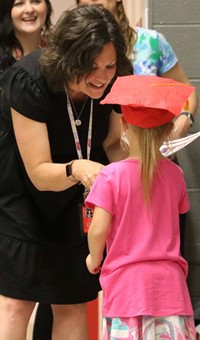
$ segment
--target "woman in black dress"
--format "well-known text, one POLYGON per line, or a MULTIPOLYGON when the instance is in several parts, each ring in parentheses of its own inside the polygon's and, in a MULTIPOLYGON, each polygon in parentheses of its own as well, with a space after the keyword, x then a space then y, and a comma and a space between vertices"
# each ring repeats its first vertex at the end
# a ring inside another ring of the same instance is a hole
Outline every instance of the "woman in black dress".
POLYGON ((96 298, 99 288, 98 276, 91 275, 87 270, 84 259, 88 253, 86 227, 89 220, 88 214, 83 204, 84 196, 104 164, 121 158, 119 116, 115 111, 120 108, 109 105, 101 106, 99 103, 109 90, 116 76, 132 73, 131 63, 126 56, 126 47, 118 25, 111 14, 105 9, 94 6, 83 6, 64 13, 51 34, 45 50, 39 50, 24 57, 3 74, 1 81, 3 88, 3 113, 0 119, 0 292, 0 339, 11 339, 20 340, 25 339, 28 322, 36 302, 51 304, 54 318, 52 335, 54 339, 64 339, 83 340, 87 339, 87 326, 85 303, 96 298))

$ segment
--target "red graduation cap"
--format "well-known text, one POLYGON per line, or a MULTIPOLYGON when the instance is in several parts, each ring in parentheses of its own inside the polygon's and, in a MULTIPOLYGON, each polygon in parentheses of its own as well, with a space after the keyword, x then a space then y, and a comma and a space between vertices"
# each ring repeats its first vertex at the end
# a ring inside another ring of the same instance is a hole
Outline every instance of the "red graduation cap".
POLYGON ((120 104, 124 118, 127 122, 127 123, 144 128, 149 128, 163 125, 172 120, 178 115, 179 115, 186 103, 188 98, 195 89, 195 87, 172 80, 172 79, 155 76, 135 75, 126 76, 118 77, 107 96, 101 101, 101 104, 120 104))

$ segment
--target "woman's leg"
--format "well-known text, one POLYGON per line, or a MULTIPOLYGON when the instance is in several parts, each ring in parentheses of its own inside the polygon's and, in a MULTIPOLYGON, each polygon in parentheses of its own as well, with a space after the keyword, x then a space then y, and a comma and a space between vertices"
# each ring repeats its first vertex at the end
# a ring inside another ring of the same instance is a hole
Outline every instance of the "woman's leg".
POLYGON ((36 302, 23 301, 3 296, 0 296, 0 340, 25 340, 26 338, 27 327, 33 310, 36 302))
POLYGON ((53 315, 53 323, 52 340, 87 340, 88 338, 87 316, 86 309, 86 304, 76 304, 72 305, 52 305, 53 315))

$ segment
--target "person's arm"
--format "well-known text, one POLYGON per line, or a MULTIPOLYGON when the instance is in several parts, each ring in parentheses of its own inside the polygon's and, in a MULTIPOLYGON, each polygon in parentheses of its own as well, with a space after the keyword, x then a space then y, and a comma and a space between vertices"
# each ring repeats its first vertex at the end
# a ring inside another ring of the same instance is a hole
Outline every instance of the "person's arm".
POLYGON ((122 127, 121 120, 121 114, 117 113, 113 110, 110 116, 109 129, 109 130, 108 134, 103 144, 104 149, 109 160, 111 162, 119 161, 128 157, 128 150, 124 150, 122 147, 121 142, 122 127))
POLYGON ((24 116, 12 109, 12 117, 15 136, 20 154, 24 164, 27 173, 34 186, 41 191, 61 191, 71 187, 79 182, 83 183, 86 187, 90 188, 96 176, 103 167, 103 165, 99 163, 86 160, 75 160, 72 165, 72 176, 66 177, 66 164, 56 163, 52 162, 50 146, 48 137, 48 133, 46 124, 32 120, 24 116))
POLYGON ((90 273, 94 274, 98 273, 101 269, 101 265, 103 258, 106 242, 107 235, 109 230, 110 222, 111 224, 112 215, 102 208, 95 206, 92 220, 88 233, 88 240, 89 252, 90 252, 86 259, 86 264, 88 269, 90 273))
MULTIPOLYGON (((190 83, 184 71, 179 64, 180 63, 176 63, 173 68, 166 72, 160 75, 163 77, 170 78, 175 80, 186 84, 190 84, 190 83)), ((190 128, 190 121, 186 115, 180 115, 176 118, 175 122, 176 130, 176 138, 184 137, 187 133, 190 128)), ((196 114, 198 109, 198 99, 196 91, 194 91, 190 97, 188 99, 188 109, 183 109, 183 111, 188 111, 194 118, 196 114)))

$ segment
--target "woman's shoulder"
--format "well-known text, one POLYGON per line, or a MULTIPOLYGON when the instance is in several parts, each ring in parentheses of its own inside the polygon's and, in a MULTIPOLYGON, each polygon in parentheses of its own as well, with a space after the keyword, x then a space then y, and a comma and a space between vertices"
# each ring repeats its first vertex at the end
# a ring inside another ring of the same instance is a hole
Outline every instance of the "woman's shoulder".
POLYGON ((39 79, 42 75, 41 67, 40 64, 39 60, 41 55, 41 49, 39 49, 37 50, 32 52, 23 57, 23 58, 15 63, 12 67, 12 68, 16 70, 18 69, 22 69, 31 77, 35 80, 39 79))
POLYGON ((157 31, 152 29, 136 26, 136 29, 135 27, 138 37, 139 40, 142 36, 143 38, 145 37, 149 39, 149 38, 158 39, 161 33, 160 33, 157 31))
POLYGON ((144 43, 145 41, 150 43, 153 44, 153 42, 156 42, 158 47, 160 47, 163 45, 168 45, 169 43, 166 39, 164 35, 160 32, 156 30, 147 28, 140 27, 136 27, 136 31, 138 36, 138 40, 137 40, 136 44, 141 42, 144 43))
POLYGON ((20 61, 18 61, 7 70, 0 78, 0 88, 2 85, 3 91, 3 95, 9 103, 9 105, 17 111, 26 116, 33 118, 36 120, 43 122, 46 119, 44 118, 46 114, 50 109, 50 103, 51 94, 46 83, 45 79, 42 75, 39 62, 40 51, 35 51, 22 58, 20 61))
POLYGON ((48 97, 49 90, 45 79, 43 76, 42 71, 39 60, 41 53, 41 49, 39 49, 33 52, 32 52, 25 56, 20 60, 14 63, 8 70, 4 72, 0 78, 0 84, 4 89, 5 92, 9 92, 12 91, 21 93, 24 91, 31 94, 32 92, 33 97, 38 96, 42 93, 46 97, 48 97))
POLYGON ((134 64, 134 70, 135 74, 140 74, 153 75, 155 74, 159 76, 164 73, 168 71, 176 64, 178 60, 176 55, 173 49, 170 44, 166 39, 163 34, 155 30, 152 30, 140 27, 137 27, 136 30, 138 35, 138 39, 136 43, 134 48, 136 56, 134 64))
POLYGON ((41 69, 39 63, 39 59, 41 52, 40 50, 35 50, 37 51, 32 52, 25 56, 21 59, 15 62, 7 69, 2 73, 2 78, 8 79, 10 76, 15 74, 22 73, 26 74, 26 75, 31 77, 34 79, 41 77, 41 69))

